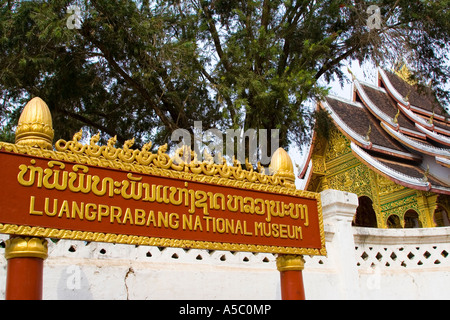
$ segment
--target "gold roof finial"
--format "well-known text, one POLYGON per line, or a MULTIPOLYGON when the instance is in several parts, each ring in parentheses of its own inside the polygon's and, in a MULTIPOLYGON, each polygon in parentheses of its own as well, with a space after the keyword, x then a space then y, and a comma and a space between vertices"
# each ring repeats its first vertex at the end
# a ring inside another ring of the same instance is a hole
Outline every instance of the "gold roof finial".
POLYGON ((408 102, 409 102, 409 97, 411 93, 411 90, 409 90, 407 94, 404 98, 405 101, 408 102))
POLYGON ((398 108, 398 110, 396 114, 393 119, 393 122, 397 124, 398 124, 398 118, 400 114, 400 108, 398 108))
POLYGON ((347 66, 347 72, 351 75, 352 79, 353 80, 357 79, 356 78, 349 66, 347 66))
POLYGON ((293 164, 291 159, 287 152, 281 147, 276 150, 272 156, 271 162, 269 168, 271 173, 285 179, 286 184, 291 187, 295 188, 295 177, 293 164))
POLYGON ((411 85, 416 85, 417 83, 416 81, 411 79, 411 76, 412 74, 410 70, 406 64, 404 63, 400 69, 394 70, 395 74, 407 83, 411 85))
POLYGON ((16 144, 21 145, 25 145, 33 147, 40 147, 46 149, 53 149, 52 144, 54 135, 54 131, 52 125, 52 119, 50 111, 46 103, 40 97, 35 97, 26 104, 21 114, 16 131, 15 140, 16 144))
POLYGON ((430 170, 429 166, 427 163, 427 168, 424 172, 422 180, 426 182, 428 182, 428 178, 430 170))
POLYGON ((370 141, 370 136, 372 129, 370 123, 368 129, 368 130, 364 139, 366 140, 364 141, 370 141))
POLYGON ((433 124, 433 122, 435 114, 434 109, 433 112, 431 116, 428 120, 427 122, 430 124, 433 124))

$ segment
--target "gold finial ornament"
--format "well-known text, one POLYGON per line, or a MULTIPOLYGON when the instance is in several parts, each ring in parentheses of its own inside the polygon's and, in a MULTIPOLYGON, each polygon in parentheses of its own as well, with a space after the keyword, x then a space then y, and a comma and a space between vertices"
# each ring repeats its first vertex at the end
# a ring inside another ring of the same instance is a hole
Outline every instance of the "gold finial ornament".
POLYGON ((435 113, 434 110, 431 116, 427 122, 430 124, 433 124, 434 117, 435 115, 435 113))
POLYGON ((35 97, 26 104, 21 114, 16 131, 16 144, 21 145, 25 145, 33 147, 39 147, 51 150, 53 149, 52 144, 54 135, 54 131, 52 125, 52 119, 50 111, 46 103, 40 97, 35 97))
POLYGON ((372 129, 370 123, 368 129, 368 130, 365 136, 364 140, 368 142, 370 141, 370 136, 372 129))
POLYGON ((279 147, 273 154, 269 168, 270 172, 277 176, 285 179, 286 184, 291 187, 295 187, 295 177, 293 164, 291 159, 287 152, 283 148, 279 147))
POLYGON ((411 79, 411 76, 412 74, 410 70, 406 64, 403 64, 401 68, 397 69, 394 69, 395 74, 407 83, 411 85, 416 85, 417 83, 417 81, 411 79))
POLYGON ((398 124, 398 118, 400 114, 400 108, 398 108, 398 110, 394 118, 393 117, 393 122, 397 124, 398 124))
POLYGON ((10 239, 6 240, 5 253, 5 257, 8 261, 8 259, 23 257, 31 257, 43 259, 46 259, 48 255, 48 250, 47 241, 45 238, 31 237, 20 237, 14 237, 10 239))
POLYGON ((353 81, 354 79, 355 81, 356 77, 352 71, 349 67, 348 65, 347 67, 347 71, 351 76, 353 81))

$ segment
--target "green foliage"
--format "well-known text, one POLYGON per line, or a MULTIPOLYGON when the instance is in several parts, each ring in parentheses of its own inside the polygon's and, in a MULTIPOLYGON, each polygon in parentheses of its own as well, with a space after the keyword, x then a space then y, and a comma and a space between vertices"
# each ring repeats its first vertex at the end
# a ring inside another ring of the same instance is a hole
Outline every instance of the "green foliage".
POLYGON ((16 142, 15 141, 15 131, 8 125, 3 127, 0 130, 0 141, 12 143, 16 142))
POLYGON ((314 129, 318 138, 322 138, 328 141, 330 138, 331 132, 335 126, 335 125, 329 113, 325 110, 321 108, 318 108, 314 113, 315 126, 314 129))
MULTIPOLYGON (((0 110, 3 126, 13 128, 17 119, 8 115, 18 114, 27 99, 38 95, 49 105, 54 119, 55 137, 68 139, 82 127, 89 127, 93 133, 100 131, 106 136, 117 135, 119 142, 135 137, 138 145, 152 139, 156 145, 167 142, 173 130, 179 128, 192 130, 195 121, 202 121, 204 130, 211 128, 280 129, 281 146, 287 147, 290 142, 301 144, 308 140, 314 117, 306 102, 326 94, 326 90, 318 85, 318 80, 344 79, 341 67, 351 59, 362 61, 371 60, 382 66, 406 58, 418 79, 433 80, 434 89, 441 88, 450 75, 444 57, 448 52, 450 24, 449 1, 383 1, 223 0, 164 1, 160 0, 122 1, 99 0, 11 1, 0 0, 0 82, 1 102, 11 113, 0 110), (367 26, 367 8, 372 2, 380 7, 383 24, 381 29, 370 30, 367 26), (81 29, 70 29, 66 26, 68 5, 78 5, 81 10, 81 29)), ((448 98, 448 91, 438 89, 441 98, 448 98)))

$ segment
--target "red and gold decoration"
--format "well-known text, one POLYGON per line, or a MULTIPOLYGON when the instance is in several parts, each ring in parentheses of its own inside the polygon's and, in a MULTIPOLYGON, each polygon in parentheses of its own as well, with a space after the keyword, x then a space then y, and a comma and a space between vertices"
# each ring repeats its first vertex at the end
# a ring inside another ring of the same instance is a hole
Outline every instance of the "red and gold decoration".
POLYGON ((47 240, 43 238, 29 237, 12 237, 6 241, 5 252, 5 257, 8 261, 7 270, 6 295, 6 300, 38 300, 42 299, 43 271, 43 263, 47 256, 47 240))
POLYGON ((281 291, 281 295, 283 300, 305 300, 305 295, 303 282, 302 271, 304 267, 305 262, 302 255, 279 255, 277 258, 277 268, 280 273, 281 291))
MULTIPOLYGON (((105 146, 98 146, 99 135, 93 136, 88 144, 81 144, 82 131, 76 133, 71 141, 58 140, 52 148, 53 135, 52 120, 48 106, 39 98, 34 98, 26 106, 20 118, 16 134, 16 144, 0 142, 1 177, 0 198, 3 204, 0 213, 0 233, 13 235, 6 248, 8 263, 8 280, 18 278, 26 269, 41 273, 41 277, 35 276, 33 283, 42 283, 42 263, 46 256, 46 237, 56 238, 156 246, 278 253, 281 260, 286 255, 326 255, 320 198, 319 194, 295 189, 292 161, 282 148, 275 152, 270 167, 272 175, 266 175, 260 166, 256 171, 249 163, 244 170, 239 163, 228 165, 224 158, 220 164, 214 163, 211 157, 206 156, 207 161, 199 162, 195 153, 187 148, 179 148, 172 157, 167 154, 167 145, 159 147, 156 153, 151 153, 151 143, 144 145, 141 150, 132 149, 133 140, 126 141, 122 148, 116 148, 116 137, 111 138, 105 146)), ((14 284, 7 297, 12 299, 32 297, 39 298, 37 291, 22 284, 14 284), (25 295, 32 290, 36 295, 25 295)))

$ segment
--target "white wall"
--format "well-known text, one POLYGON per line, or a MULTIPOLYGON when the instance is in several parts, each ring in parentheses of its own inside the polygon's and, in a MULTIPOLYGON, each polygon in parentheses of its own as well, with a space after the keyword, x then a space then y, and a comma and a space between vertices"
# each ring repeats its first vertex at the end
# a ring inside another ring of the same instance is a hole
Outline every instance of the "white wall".
MULTIPOLYGON (((44 299, 281 299, 279 273, 276 269, 275 254, 232 253, 226 251, 188 250, 173 248, 160 249, 156 247, 100 243, 87 243, 83 241, 61 240, 56 243, 49 240, 49 257, 44 264, 44 299)), ((450 227, 425 229, 376 229, 351 227, 351 219, 357 204, 357 196, 340 191, 328 190, 322 193, 328 256, 305 256, 304 284, 307 299, 450 299, 450 227)), ((4 249, 0 247, 0 298, 4 299, 6 276, 6 261, 4 257, 4 249)), ((0 241, 7 239, 8 235, 0 235, 0 241)))

